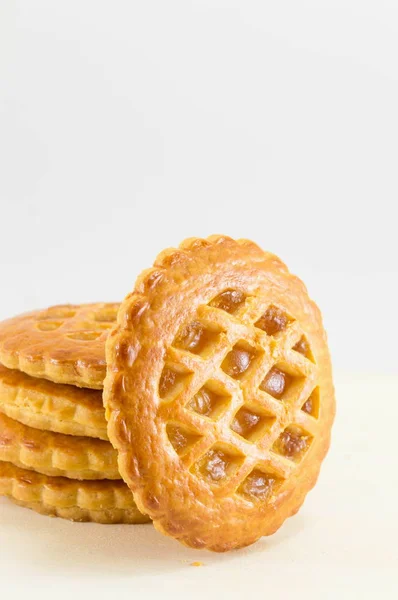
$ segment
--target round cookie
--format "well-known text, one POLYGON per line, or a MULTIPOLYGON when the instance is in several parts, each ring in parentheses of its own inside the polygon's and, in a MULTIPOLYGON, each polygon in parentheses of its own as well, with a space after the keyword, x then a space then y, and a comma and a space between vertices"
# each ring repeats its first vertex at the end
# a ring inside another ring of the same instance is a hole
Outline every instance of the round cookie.
POLYGON ((104 346, 109 330, 114 324, 119 304, 98 303, 94 304, 57 306, 20 315, 0 323, 0 363, 11 369, 17 369, 32 376, 47 379, 54 382, 101 390, 106 372, 104 346))
POLYGON ((124 523, 129 524, 136 524, 149 522, 149 518, 139 512, 129 489, 122 481, 87 481, 79 482, 61 477, 50 477, 19 468, 8 462, 0 462, 0 495, 7 496, 15 503, 45 515, 56 516, 74 521, 89 521, 106 524, 124 523))
POLYGON ((10 462, 24 469, 30 469, 49 476, 61 476, 78 480, 120 479, 117 463, 117 454, 109 442, 91 438, 77 437, 35 429, 20 423, 0 413, 0 460, 10 462))
POLYGON ((76 387, 71 385, 57 384, 44 379, 32 377, 20 371, 9 369, 0 364, 0 412, 26 425, 39 429, 77 436, 91 437, 108 440, 105 416, 102 399, 102 391, 76 387))
POLYGON ((206 240, 188 239, 177 249, 169 249, 159 256, 154 266, 139 277, 135 289, 122 303, 116 326, 106 344, 107 376, 103 386, 109 438, 118 451, 120 473, 133 492, 138 508, 151 517, 157 529, 192 547, 221 551, 242 547, 276 531, 286 518, 296 513, 317 479, 322 461, 328 449, 335 407, 330 358, 320 312, 309 298, 304 284, 276 257, 249 241, 213 236, 206 240))

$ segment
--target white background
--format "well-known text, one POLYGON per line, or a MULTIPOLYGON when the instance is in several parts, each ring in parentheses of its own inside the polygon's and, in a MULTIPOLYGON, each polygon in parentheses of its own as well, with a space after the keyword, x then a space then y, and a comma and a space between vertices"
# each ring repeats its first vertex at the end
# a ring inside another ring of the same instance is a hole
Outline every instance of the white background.
POLYGON ((104 528, 49 520, 0 502, 0 571, 3 590, 29 590, 39 596, 98 593, 167 594, 190 596, 257 593, 270 597, 335 598, 394 597, 397 592, 397 416, 398 251, 396 209, 398 194, 398 4, 394 1, 267 1, 235 0, 18 1, 1 0, 0 7, 0 131, 1 273, 0 318, 55 303, 118 300, 132 289, 137 272, 151 264, 159 251, 188 237, 218 233, 250 238, 278 255, 307 283, 311 295, 321 306, 330 341, 335 368, 339 406, 334 442, 319 484, 298 516, 290 520, 277 535, 247 550, 221 557, 190 551, 146 528, 104 528), (192 560, 203 560, 204 568, 190 567, 192 560))

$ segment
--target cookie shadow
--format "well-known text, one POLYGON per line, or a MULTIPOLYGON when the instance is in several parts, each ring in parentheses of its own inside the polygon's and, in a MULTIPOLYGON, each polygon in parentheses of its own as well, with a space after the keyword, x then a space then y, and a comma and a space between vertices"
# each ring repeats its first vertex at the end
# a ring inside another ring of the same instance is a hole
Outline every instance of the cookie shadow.
POLYGON ((18 550, 20 563, 28 562, 38 572, 54 569, 64 575, 81 577, 105 574, 108 578, 111 572, 116 575, 141 576, 151 573, 171 572, 191 567, 192 563, 200 563, 204 566, 233 561, 252 554, 272 552, 276 547, 299 534, 304 527, 304 517, 297 516, 288 520, 278 532, 269 538, 262 538, 254 545, 237 551, 221 554, 190 549, 156 531, 151 524, 141 525, 101 525, 89 523, 74 523, 60 519, 45 517, 14 505, 3 499, 0 505, 0 529, 18 550))

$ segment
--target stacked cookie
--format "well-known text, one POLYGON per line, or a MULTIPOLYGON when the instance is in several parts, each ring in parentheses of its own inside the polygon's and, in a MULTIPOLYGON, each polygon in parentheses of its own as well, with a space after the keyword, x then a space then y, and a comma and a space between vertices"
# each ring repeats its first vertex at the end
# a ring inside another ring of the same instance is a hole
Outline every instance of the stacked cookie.
POLYGON ((106 374, 105 343, 109 330, 114 325, 118 308, 118 304, 91 304, 76 306, 59 306, 22 315, 0 323, 0 495, 6 495, 16 503, 41 513, 75 520, 105 523, 142 523, 150 520, 138 511, 131 493, 119 475, 116 452, 108 441, 105 414, 102 401, 102 385, 106 374))

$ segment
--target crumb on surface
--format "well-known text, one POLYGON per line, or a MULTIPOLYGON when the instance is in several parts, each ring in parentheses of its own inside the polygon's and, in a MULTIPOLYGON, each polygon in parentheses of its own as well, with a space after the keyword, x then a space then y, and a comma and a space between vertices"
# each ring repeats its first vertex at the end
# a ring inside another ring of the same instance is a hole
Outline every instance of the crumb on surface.
POLYGON ((203 566, 203 563, 199 561, 195 561, 195 562, 190 563, 190 566, 199 567, 203 566))

